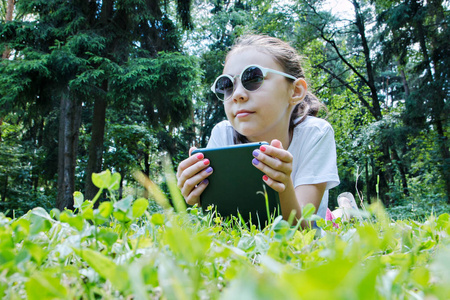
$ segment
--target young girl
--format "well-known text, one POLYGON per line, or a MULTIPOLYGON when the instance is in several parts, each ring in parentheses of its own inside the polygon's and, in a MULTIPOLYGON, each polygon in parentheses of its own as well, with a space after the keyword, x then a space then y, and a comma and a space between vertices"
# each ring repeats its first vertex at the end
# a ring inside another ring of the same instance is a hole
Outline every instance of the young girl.
MULTIPOLYGON (((301 216, 301 208, 311 202, 315 207, 318 215, 325 219, 328 202, 328 190, 338 185, 339 181, 336 162, 336 151, 333 130, 329 123, 316 117, 321 105, 317 99, 307 89, 307 85, 297 52, 288 44, 278 39, 267 36, 251 35, 239 38, 226 57, 223 73, 216 80, 211 89, 223 103, 228 120, 221 122, 214 127, 207 147, 212 148, 243 143, 265 141, 269 142, 270 146, 262 146, 254 154, 253 165, 264 173, 263 179, 268 185, 279 193, 280 205, 284 219, 288 218, 294 209, 298 220, 301 216)), ((177 173, 178 185, 187 203, 192 205, 199 202, 200 196, 208 185, 208 177, 214 171, 202 154, 197 154, 180 162, 177 173)))

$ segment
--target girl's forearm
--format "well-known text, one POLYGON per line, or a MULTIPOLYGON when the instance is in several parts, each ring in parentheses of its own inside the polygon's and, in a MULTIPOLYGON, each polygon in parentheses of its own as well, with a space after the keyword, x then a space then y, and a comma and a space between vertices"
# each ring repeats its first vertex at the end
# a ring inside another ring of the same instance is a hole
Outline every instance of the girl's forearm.
MULTIPOLYGON (((314 205, 317 211, 320 205, 326 187, 326 183, 320 183, 316 184, 302 185, 295 188, 294 189, 293 184, 289 184, 286 188, 284 192, 279 193, 281 210, 282 210, 283 219, 288 220, 292 211, 295 210, 295 214, 294 225, 295 225, 302 215, 301 213, 302 207, 309 203, 314 205)), ((308 222, 304 221, 302 223, 302 227, 308 227, 308 222)))
POLYGON ((289 184, 283 192, 279 193, 280 205, 283 217, 284 220, 288 220, 290 216, 292 211, 295 210, 295 214, 294 225, 301 217, 301 208, 298 200, 296 194, 293 184, 289 184))

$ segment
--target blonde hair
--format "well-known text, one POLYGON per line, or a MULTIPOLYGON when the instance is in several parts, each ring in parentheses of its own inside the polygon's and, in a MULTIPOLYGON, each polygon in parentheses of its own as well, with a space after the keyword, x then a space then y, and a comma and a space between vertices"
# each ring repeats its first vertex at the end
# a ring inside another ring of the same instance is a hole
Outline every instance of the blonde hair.
MULTIPOLYGON (((287 43, 279 39, 265 35, 244 35, 237 39, 226 57, 225 62, 227 61, 230 56, 238 52, 247 48, 252 48, 269 55, 282 67, 284 72, 298 78, 305 78, 304 72, 301 63, 302 59, 295 49, 287 43)), ((317 116, 320 110, 326 107, 318 99, 315 95, 308 91, 305 97, 294 109, 291 115, 289 127, 289 133, 291 135, 295 127, 306 119, 307 116, 317 116), (301 119, 296 122, 299 117, 301 119)), ((234 142, 237 143, 244 143, 248 142, 247 138, 235 131, 234 142)))

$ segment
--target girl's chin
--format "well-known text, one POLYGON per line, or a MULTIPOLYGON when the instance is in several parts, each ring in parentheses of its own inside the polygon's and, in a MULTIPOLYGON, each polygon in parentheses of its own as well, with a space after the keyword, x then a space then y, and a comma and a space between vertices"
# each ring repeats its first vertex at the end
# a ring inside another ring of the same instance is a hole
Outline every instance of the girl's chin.
POLYGON ((248 130, 236 130, 238 133, 246 137, 249 141, 254 142, 256 142, 260 140, 254 135, 254 131, 248 130))
POLYGON ((259 126, 253 122, 233 122, 232 125, 237 132, 246 137, 247 137, 250 141, 251 137, 255 137, 259 135, 261 130, 260 126, 259 126))

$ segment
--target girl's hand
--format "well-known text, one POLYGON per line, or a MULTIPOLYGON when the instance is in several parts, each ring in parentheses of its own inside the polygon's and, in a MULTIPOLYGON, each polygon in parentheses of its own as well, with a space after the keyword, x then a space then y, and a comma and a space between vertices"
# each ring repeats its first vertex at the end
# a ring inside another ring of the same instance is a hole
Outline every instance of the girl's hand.
POLYGON ((177 179, 177 184, 180 189, 182 194, 186 201, 189 205, 193 205, 200 202, 200 196, 208 184, 208 180, 207 177, 210 176, 213 170, 208 159, 204 159, 204 155, 201 153, 197 153, 191 157, 191 152, 197 148, 193 147, 189 150, 190 157, 184 160, 179 164, 176 175, 177 179))
POLYGON ((267 185, 268 185, 276 191, 280 193, 284 192, 289 186, 292 186, 292 180, 291 178, 293 155, 284 149, 280 141, 275 139, 271 141, 270 146, 266 145, 260 146, 259 150, 255 150, 253 153, 254 158, 252 162, 254 166, 264 173, 263 179, 267 185))

